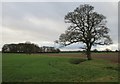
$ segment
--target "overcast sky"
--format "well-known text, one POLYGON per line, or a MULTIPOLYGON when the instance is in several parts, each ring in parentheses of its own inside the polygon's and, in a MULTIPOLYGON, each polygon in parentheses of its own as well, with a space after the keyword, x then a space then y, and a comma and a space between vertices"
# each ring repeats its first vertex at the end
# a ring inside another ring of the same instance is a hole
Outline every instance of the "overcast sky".
MULTIPOLYGON (((93 47, 93 49, 96 48, 99 50, 103 50, 106 48, 113 49, 111 50, 116 50, 118 47, 118 3, 116 2, 93 2, 89 3, 73 2, 6 2, 2 3, 2 26, 0 23, 0 27, 2 27, 2 38, 3 42, 0 45, 1 48, 4 45, 2 44, 17 43, 29 41, 37 44, 40 46, 56 46, 58 45, 54 45, 54 41, 58 39, 61 33, 62 33, 66 30, 68 26, 64 21, 64 16, 69 12, 71 12, 77 7, 81 4, 89 4, 95 7, 95 11, 107 17, 107 25, 110 30, 110 33, 109 33, 113 41, 113 44, 108 46, 101 46, 93 47)), ((81 44, 73 44, 73 45, 60 49, 63 50, 79 50, 79 47, 83 45, 81 44)), ((0 15, 1 17, 1 13, 0 15)))

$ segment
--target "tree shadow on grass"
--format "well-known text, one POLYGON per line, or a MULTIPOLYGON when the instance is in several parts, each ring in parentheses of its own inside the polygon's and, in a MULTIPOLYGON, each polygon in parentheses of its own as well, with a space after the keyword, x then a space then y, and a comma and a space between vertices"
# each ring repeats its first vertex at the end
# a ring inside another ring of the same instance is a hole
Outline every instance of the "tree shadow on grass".
POLYGON ((108 66, 110 67, 103 67, 110 70, 114 70, 119 71, 119 68, 118 67, 114 67, 108 66))
POLYGON ((69 61, 69 63, 74 64, 79 64, 88 60, 84 59, 76 58, 71 58, 69 61))

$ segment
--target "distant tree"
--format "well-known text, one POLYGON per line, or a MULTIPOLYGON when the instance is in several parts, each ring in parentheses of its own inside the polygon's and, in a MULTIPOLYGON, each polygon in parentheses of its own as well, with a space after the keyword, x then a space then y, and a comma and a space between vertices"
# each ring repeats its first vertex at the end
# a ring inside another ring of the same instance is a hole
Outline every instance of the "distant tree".
POLYGON ((108 52, 113 51, 110 49, 106 48, 105 51, 108 52))
POLYGON ((115 52, 118 52, 118 50, 115 50, 115 52))
POLYGON ((96 49, 93 50, 94 52, 98 52, 98 50, 96 49))
POLYGON ((40 52, 40 47, 37 45, 33 43, 28 42, 26 43, 12 44, 5 44, 2 48, 2 52, 5 53, 7 52, 12 53, 28 53, 26 54, 36 53, 40 52))
POLYGON ((64 32, 66 33, 61 34, 59 38, 59 41, 61 45, 66 46, 74 43, 81 42, 85 45, 84 46, 83 48, 86 50, 86 54, 89 61, 90 60, 92 59, 91 54, 91 50, 92 46, 99 45, 107 45, 112 44, 112 41, 109 35, 108 36, 109 30, 106 25, 106 18, 105 16, 94 11, 94 7, 88 4, 84 4, 86 5, 81 5, 78 7, 72 12, 68 12, 67 16, 66 14, 65 17, 65 22, 70 24, 69 28, 64 32))
POLYGON ((29 54, 34 53, 40 52, 38 51, 40 50, 39 46, 30 42, 26 42, 25 45, 24 49, 25 47, 25 52, 29 54))
POLYGON ((5 44, 2 48, 2 52, 4 53, 5 52, 9 52, 8 44, 5 44))
POLYGON ((60 51, 60 49, 57 48, 56 51, 58 54, 60 51))

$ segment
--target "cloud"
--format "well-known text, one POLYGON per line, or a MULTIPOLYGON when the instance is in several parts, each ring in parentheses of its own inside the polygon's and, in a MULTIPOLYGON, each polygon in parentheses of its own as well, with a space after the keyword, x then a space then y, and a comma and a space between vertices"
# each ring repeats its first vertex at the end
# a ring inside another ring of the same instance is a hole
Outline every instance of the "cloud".
POLYGON ((65 28, 64 24, 65 26, 64 22, 57 20, 49 18, 44 17, 40 18, 31 16, 27 18, 26 18, 28 22, 33 23, 31 24, 37 27, 40 27, 40 30, 44 30, 42 31, 46 30, 50 32, 48 33, 52 32, 53 33, 54 32, 59 33, 63 32, 63 31, 65 28))
MULTIPOLYGON (((108 46, 107 45, 103 46, 97 46, 98 51, 99 50, 103 50, 107 49, 114 50, 118 50, 118 43, 115 43, 117 44, 113 44, 108 46)), ((92 48, 95 49, 96 49, 96 48, 92 48)))
MULTIPOLYGON (((69 26, 65 23, 64 22, 64 17, 68 12, 72 12, 75 8, 81 4, 85 3, 88 4, 85 2, 69 3, 59 2, 61 3, 53 2, 55 3, 45 2, 33 2, 35 3, 29 2, 23 2, 19 3, 15 2, 14 3, 10 2, 11 3, 8 2, 4 3, 3 4, 2 10, 3 8, 2 15, 3 13, 2 19, 2 23, 3 29, 2 27, 3 39, 3 44, 0 44, 0 46, 7 43, 17 43, 21 42, 30 41, 38 44, 41 46, 47 45, 54 46, 54 40, 58 39, 60 34, 64 32, 67 28, 69 26)), ((104 15, 107 17, 107 21, 108 21, 107 25, 110 29, 110 35, 113 40, 113 42, 114 44, 110 46, 99 46, 96 48, 102 49, 105 47, 107 47, 115 50, 116 48, 117 50, 118 34, 118 24, 117 17, 118 19, 117 10, 117 3, 112 3, 114 2, 108 3, 102 3, 97 2, 93 3, 87 3, 92 5, 95 7, 95 11, 104 15)), ((74 44, 72 45, 62 49, 71 50, 76 50, 80 48, 78 47, 83 45, 82 44, 74 44)))
MULTIPOLYGON (((15 37, 15 38, 14 39, 14 40, 18 40, 16 37, 22 38, 25 39, 23 38, 28 38, 29 36, 35 38, 35 39, 44 40, 50 40, 48 41, 56 40, 61 33, 62 31, 63 33, 66 28, 64 25, 65 25, 65 23, 61 21, 53 20, 55 19, 46 18, 46 19, 42 17, 43 18, 38 18, 30 16, 31 17, 24 17, 23 20, 8 19, 4 19, 4 23, 3 27, 6 27, 4 28, 3 29, 3 33, 6 35, 13 37, 15 37), (18 35, 13 35, 16 34, 18 35)), ((11 38, 7 38, 3 37, 6 39, 10 39, 11 38)))

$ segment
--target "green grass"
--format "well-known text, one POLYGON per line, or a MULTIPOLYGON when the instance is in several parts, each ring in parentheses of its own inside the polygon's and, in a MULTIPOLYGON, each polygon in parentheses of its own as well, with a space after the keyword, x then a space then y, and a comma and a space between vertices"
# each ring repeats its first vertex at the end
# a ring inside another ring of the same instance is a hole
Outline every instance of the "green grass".
MULTIPOLYGON (((3 82, 117 82, 118 80, 118 71, 117 64, 112 63, 108 61, 104 60, 95 59, 90 61, 85 61, 78 64, 74 64, 70 63, 70 60, 74 58, 62 57, 57 57, 53 56, 51 57, 46 54, 39 55, 35 54, 37 55, 18 54, 3 54, 3 82)), ((81 58, 77 58, 75 59, 79 59, 81 58)))

